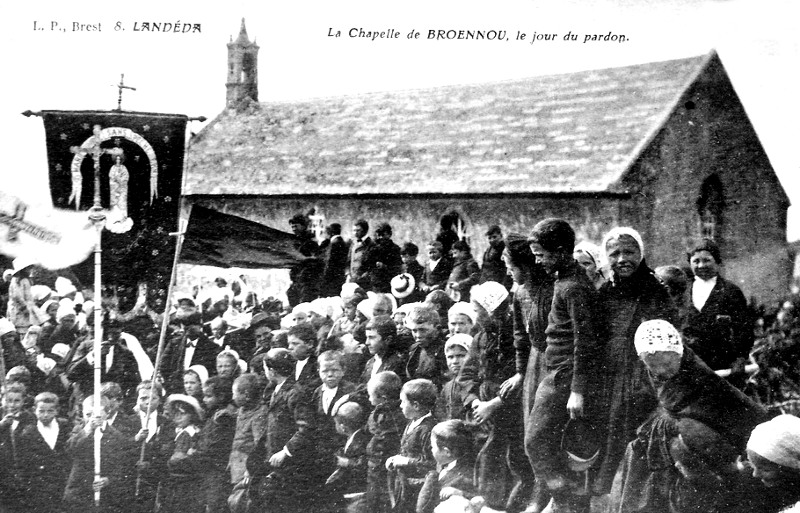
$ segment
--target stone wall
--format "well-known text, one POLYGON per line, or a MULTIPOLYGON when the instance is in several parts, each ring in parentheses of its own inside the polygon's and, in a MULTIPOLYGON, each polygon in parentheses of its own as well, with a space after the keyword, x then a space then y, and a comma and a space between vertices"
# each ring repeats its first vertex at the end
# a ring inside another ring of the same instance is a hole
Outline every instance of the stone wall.
MULTIPOLYGON (((400 245, 407 240, 416 243, 424 256, 424 244, 435 238, 440 217, 446 213, 456 210, 464 221, 466 234, 478 261, 488 246, 485 233, 490 225, 497 224, 507 233, 514 231, 527 235, 536 222, 547 217, 561 217, 570 222, 576 230, 578 240, 590 240, 598 243, 607 229, 619 223, 620 198, 614 197, 503 197, 487 198, 463 197, 411 198, 398 199, 392 198, 332 198, 309 197, 282 199, 271 199, 267 197, 189 196, 188 201, 256 221, 283 231, 289 231, 288 219, 297 212, 306 213, 312 209, 325 217, 325 223, 337 222, 342 224, 344 237, 349 239, 353 221, 364 217, 370 224, 370 236, 378 223, 387 222, 393 227, 393 240, 400 245)), ((419 262, 426 261, 423 255, 419 262)))
POLYGON ((686 250, 701 233, 697 204, 703 182, 715 173, 721 181, 724 203, 717 240, 721 247, 724 275, 741 286, 747 296, 753 295, 760 301, 773 301, 787 294, 791 272, 786 240, 786 218, 788 202, 740 102, 721 68, 712 66, 681 99, 660 132, 625 179, 625 186, 632 192, 632 201, 625 205, 622 217, 641 229, 649 254, 648 260, 652 266, 667 264, 686 265, 686 250))

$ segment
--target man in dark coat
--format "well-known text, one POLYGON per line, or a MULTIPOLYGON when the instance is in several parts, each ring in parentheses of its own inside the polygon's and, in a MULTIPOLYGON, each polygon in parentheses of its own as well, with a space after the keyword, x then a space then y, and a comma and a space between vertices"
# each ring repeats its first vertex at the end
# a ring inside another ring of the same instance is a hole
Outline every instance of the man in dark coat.
POLYGON ((176 334, 169 342, 164 351, 161 373, 166 379, 165 385, 169 393, 175 393, 183 391, 183 372, 193 365, 202 365, 212 374, 216 367, 216 356, 222 349, 207 338, 202 329, 199 314, 186 320, 185 332, 176 334))
POLYGON ((321 297, 331 297, 338 296, 341 292, 341 288, 344 283, 346 278, 349 248, 348 243, 341 237, 341 225, 338 223, 331 223, 326 229, 326 234, 328 235, 327 244, 323 243, 324 247, 320 246, 321 253, 324 257, 324 268, 321 287, 321 297))
POLYGON ((502 259, 502 255, 505 248, 505 244, 501 228, 496 225, 492 225, 486 233, 490 247, 484 252, 479 283, 484 283, 488 281, 493 281, 504 285, 509 289, 512 283, 507 273, 506 265, 502 259))
POLYGON ((354 223, 352 231, 353 237, 350 242, 348 261, 348 274, 351 282, 355 282, 361 287, 366 290, 370 290, 369 274, 370 268, 367 259, 370 252, 375 243, 367 234, 369 229, 369 225, 367 221, 363 219, 359 219, 354 223))
POLYGON ((375 292, 386 293, 391 292, 390 280, 401 272, 402 262, 399 246, 391 240, 392 234, 392 229, 390 225, 386 223, 381 223, 375 231, 376 237, 375 245, 371 248, 366 257, 369 276, 369 289, 375 292))
MULTIPOLYGON (((123 340, 121 336, 122 330, 120 322, 115 319, 105 321, 105 330, 106 340, 102 342, 101 351, 103 362, 101 369, 101 382, 115 382, 119 384, 125 398, 130 398, 133 392, 140 381, 139 367, 133 352, 123 345, 123 340)), ((93 387, 94 365, 94 352, 90 350, 81 358, 72 363, 67 372, 67 377, 70 381, 78 383, 80 390, 86 393, 90 393, 93 387)))
POLYGON ((744 366, 754 341, 752 321, 745 297, 740 288, 733 283, 722 278, 719 274, 719 267, 722 262, 718 245, 710 239, 703 239, 691 249, 688 255, 689 262, 695 277, 693 282, 689 285, 687 293, 689 299, 681 328, 685 343, 689 347, 710 367, 715 370, 730 368, 734 371, 729 380, 738 387, 744 386, 744 366))
POLYGON ((320 289, 320 277, 323 271, 323 264, 318 257, 319 247, 312 232, 308 230, 308 218, 298 213, 289 220, 290 227, 295 237, 295 248, 303 255, 309 258, 295 265, 290 271, 290 278, 292 283, 287 291, 287 296, 291 307, 303 302, 309 302, 319 297, 320 289))

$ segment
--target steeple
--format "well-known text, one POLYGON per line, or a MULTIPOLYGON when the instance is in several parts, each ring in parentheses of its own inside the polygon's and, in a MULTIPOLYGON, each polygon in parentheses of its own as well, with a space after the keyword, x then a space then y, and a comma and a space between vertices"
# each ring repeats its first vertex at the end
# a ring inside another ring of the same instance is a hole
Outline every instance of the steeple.
POLYGON ((237 108, 244 101, 248 99, 258 102, 257 66, 258 46, 255 42, 251 42, 248 37, 244 18, 242 18, 240 32, 236 40, 232 40, 227 44, 228 50, 228 63, 226 104, 227 108, 237 108))

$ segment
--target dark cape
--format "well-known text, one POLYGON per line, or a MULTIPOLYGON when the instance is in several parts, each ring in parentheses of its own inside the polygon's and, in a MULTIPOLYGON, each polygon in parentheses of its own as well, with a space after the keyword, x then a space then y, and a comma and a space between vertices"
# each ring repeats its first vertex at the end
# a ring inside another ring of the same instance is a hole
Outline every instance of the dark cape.
POLYGON ((735 448, 743 453, 752 428, 768 419, 768 415, 764 409, 716 374, 688 348, 684 348, 679 373, 665 382, 655 384, 659 406, 650 418, 639 428, 636 439, 629 444, 613 485, 608 512, 669 513, 669 488, 678 475, 669 452, 670 440, 678 435, 677 420, 688 418, 701 422, 713 429, 735 448))
POLYGON ((609 493, 619 463, 623 457, 628 443, 636 437, 636 430, 656 408, 658 402, 645 367, 638 357, 634 344, 635 333, 640 324, 648 320, 663 319, 675 324, 677 311, 664 287, 658 281, 643 259, 634 274, 628 279, 615 278, 605 283, 599 290, 601 309, 602 335, 605 341, 603 364, 599 381, 603 384, 602 415, 604 424, 600 427, 606 435, 603 456, 593 485, 595 493, 609 493))

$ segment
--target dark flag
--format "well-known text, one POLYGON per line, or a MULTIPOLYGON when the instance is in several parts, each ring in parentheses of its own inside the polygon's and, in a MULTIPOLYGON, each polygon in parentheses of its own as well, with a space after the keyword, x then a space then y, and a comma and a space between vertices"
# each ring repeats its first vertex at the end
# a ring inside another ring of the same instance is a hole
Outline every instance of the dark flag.
POLYGON ((295 248, 296 240, 294 235, 236 216, 219 212, 205 207, 194 205, 191 210, 179 262, 212 266, 224 268, 234 267, 260 269, 267 268, 288 268, 308 259, 295 248))
MULTIPOLYGON (((102 238, 102 278, 105 285, 116 287, 116 293, 127 299, 135 299, 138 283, 148 283, 148 300, 153 306, 164 300, 172 266, 175 240, 168 235, 177 230, 181 190, 187 117, 183 115, 113 111, 42 111, 46 135, 50 188, 53 205, 58 208, 84 211, 92 207, 94 200, 94 158, 100 158, 100 201, 108 219, 102 238)), ((91 283, 93 271, 90 259, 75 271, 84 283, 91 283)))

